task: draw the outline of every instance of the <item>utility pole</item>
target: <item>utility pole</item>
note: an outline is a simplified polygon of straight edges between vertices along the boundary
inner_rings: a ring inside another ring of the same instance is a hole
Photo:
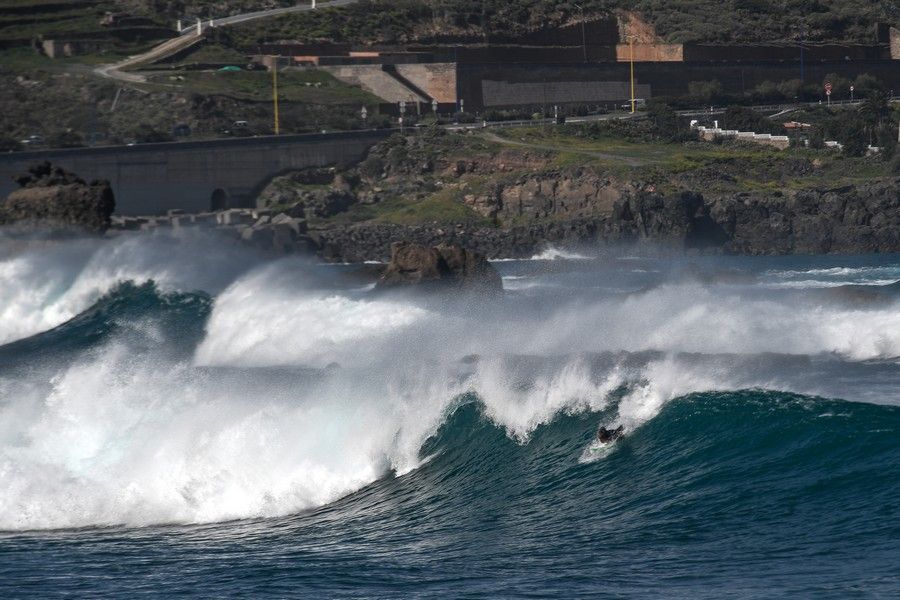
[[[583,54],[583,58],[584,62],[588,62],[586,47],[585,19],[583,7],[579,4],[574,4],[578,9],[581,13],[581,26],[582,38]]]
[[[635,88],[634,75],[634,36],[629,36],[630,54],[630,76],[631,98],[631,113],[634,114],[636,110]]]
[[[272,72],[273,74],[273,98],[274,120],[274,131],[275,135],[279,135],[280,133],[279,112],[278,97],[278,56],[273,56]]]

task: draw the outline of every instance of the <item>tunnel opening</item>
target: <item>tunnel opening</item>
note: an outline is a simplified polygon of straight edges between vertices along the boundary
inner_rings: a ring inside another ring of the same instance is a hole
[[[215,211],[224,210],[229,207],[229,195],[223,188],[216,188],[212,193],[210,201],[210,210]]]

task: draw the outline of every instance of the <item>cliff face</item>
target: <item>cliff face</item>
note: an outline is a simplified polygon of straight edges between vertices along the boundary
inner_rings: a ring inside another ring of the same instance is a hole
[[[110,226],[111,216],[115,208],[115,200],[109,183],[105,181],[96,181],[89,184],[73,174],[58,168],[54,168],[47,162],[31,168],[29,172],[18,177],[17,182],[23,187],[11,193],[0,206],[0,225],[10,225],[19,230],[41,230],[73,232],[102,233]]]
[[[803,190],[780,195],[759,195],[743,194],[716,200],[710,206],[710,215],[727,237],[723,245],[723,251],[739,254],[790,254],[900,252],[900,178],[870,184],[822,190]]]
[[[606,210],[580,214],[582,194],[578,191],[568,203],[576,209],[564,219],[540,220],[509,227],[433,224],[407,226],[383,223],[362,223],[348,227],[326,228],[312,234],[325,259],[342,261],[387,260],[392,242],[406,240],[431,246],[444,241],[464,246],[492,258],[529,256],[546,244],[632,245],[649,244],[675,249],[751,255],[900,252],[900,179],[858,186],[827,190],[805,190],[780,195],[746,194],[709,198],[694,192],[665,195],[649,192],[625,192]],[[557,196],[555,201],[541,209],[541,214],[566,215],[561,211],[568,198]]]

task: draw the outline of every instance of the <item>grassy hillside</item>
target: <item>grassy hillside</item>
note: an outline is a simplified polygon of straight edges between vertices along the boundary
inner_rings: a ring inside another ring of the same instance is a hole
[[[27,2],[20,0],[0,0],[0,42],[11,40],[28,40],[38,37],[50,38],[86,34],[94,34],[100,39],[111,32],[100,23],[106,12],[121,12],[124,8],[122,0],[38,0]],[[156,26],[165,27],[167,22],[161,14],[148,7],[142,7],[132,14],[153,18]]]
[[[363,0],[351,6],[290,15],[264,22],[249,23],[233,30],[234,42],[248,46],[264,41],[287,39],[308,41],[321,39],[359,43],[400,43],[414,41],[427,42],[450,36],[476,40],[499,34],[517,34],[578,21],[583,14],[572,0],[431,0]],[[751,42],[802,39],[817,41],[840,41],[873,42],[877,21],[900,25],[900,9],[896,0],[583,0],[584,17],[589,18],[633,11],[655,28],[663,39],[673,42]]]
[[[543,191],[597,178],[621,189],[652,189],[667,194],[699,190],[709,197],[758,193],[778,195],[793,190],[832,188],[850,185],[861,185],[890,176],[898,166],[887,160],[847,156],[834,151],[796,148],[781,151],[765,146],[735,142],[717,144],[697,141],[692,135],[685,141],[672,141],[659,136],[650,122],[601,122],[590,125],[540,126],[460,134],[428,129],[405,137],[395,136],[374,147],[367,159],[345,176],[345,180],[354,183],[354,193],[370,200],[354,204],[345,212],[313,221],[314,226],[367,222],[403,224],[452,223],[519,225],[527,221],[508,220],[497,223],[472,210],[466,199],[538,181],[549,183]],[[303,187],[285,176],[271,184],[284,189]]]
[[[427,42],[454,36],[475,41],[498,35],[515,35],[587,19],[633,11],[653,27],[663,39],[673,42],[747,42],[804,39],[820,41],[873,41],[876,22],[885,22],[900,26],[900,0],[584,0],[578,4],[573,0],[363,0],[351,6],[297,14],[253,22],[229,30],[236,45],[250,46],[258,42],[282,39],[377,43]],[[99,18],[107,11],[121,11],[150,17],[160,23],[172,23],[176,18],[220,16],[295,4],[293,0],[126,0],[38,0],[32,3],[21,0],[0,0],[0,39],[27,38],[35,35],[97,30]]]

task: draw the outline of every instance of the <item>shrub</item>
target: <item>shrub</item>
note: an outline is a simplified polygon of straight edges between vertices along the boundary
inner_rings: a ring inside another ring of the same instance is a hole
[[[900,153],[895,153],[895,155],[891,161],[890,168],[892,174],[896,175],[900,175]]]
[[[717,79],[710,81],[693,81],[688,83],[688,92],[691,97],[702,103],[706,104],[719,102],[723,97],[723,86]]]
[[[727,108],[722,120],[724,129],[735,129],[741,131],[752,131],[758,133],[765,133],[778,134],[782,133],[782,129],[780,125],[774,122],[755,111],[744,107],[736,106],[732,106]]]
[[[868,144],[863,136],[855,135],[843,141],[843,153],[848,156],[858,157],[863,156],[866,154]]]
[[[48,142],[50,147],[59,148],[72,148],[84,146],[84,141],[82,137],[79,133],[69,130],[53,133],[49,138]]]

